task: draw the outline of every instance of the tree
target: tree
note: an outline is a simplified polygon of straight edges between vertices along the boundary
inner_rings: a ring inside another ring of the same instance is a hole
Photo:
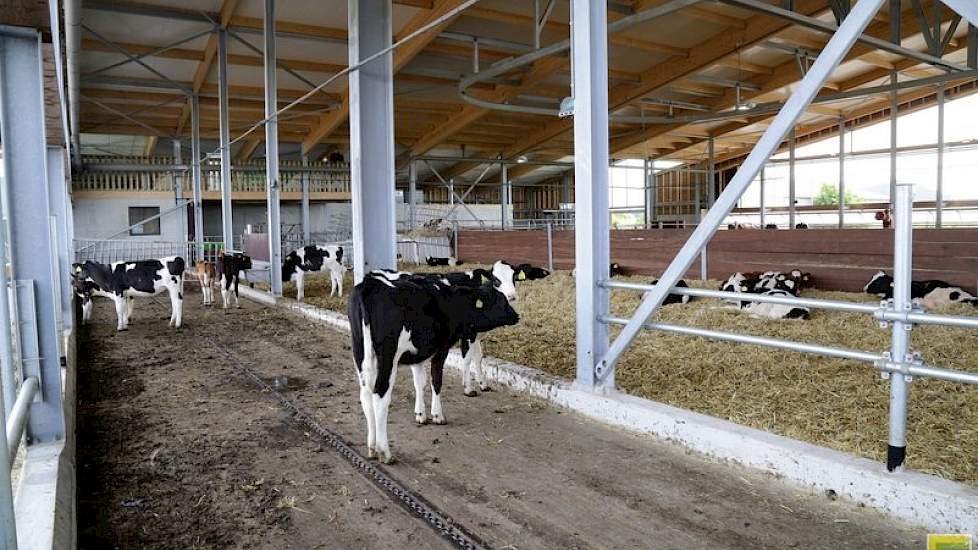
[[[818,192],[813,200],[815,205],[835,205],[839,204],[839,198],[838,189],[835,184],[826,183],[822,183]],[[862,198],[846,189],[845,198],[846,204],[853,204],[862,202]]]

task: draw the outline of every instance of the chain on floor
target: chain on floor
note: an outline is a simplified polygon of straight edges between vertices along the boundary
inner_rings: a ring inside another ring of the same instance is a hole
[[[212,346],[225,358],[228,364],[241,373],[253,383],[276,398],[282,406],[294,415],[294,419],[315,433],[326,443],[345,459],[360,473],[379,487],[394,501],[423,521],[438,533],[459,548],[468,550],[489,549],[488,545],[452,519],[421,496],[411,491],[357,451],[337,434],[324,426],[294,402],[268,384],[224,346],[211,342]]]

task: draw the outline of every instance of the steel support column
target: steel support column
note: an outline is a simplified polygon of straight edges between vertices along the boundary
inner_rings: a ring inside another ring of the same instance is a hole
[[[897,177],[897,132],[898,98],[896,86],[898,82],[898,72],[894,69],[890,74],[890,80],[891,90],[889,95],[890,103],[890,180],[889,201],[891,212],[894,207]],[[900,46],[901,40],[901,0],[889,0],[890,26],[890,42]]]
[[[759,217],[760,215],[759,223],[762,228],[766,228],[766,224],[765,185],[765,179],[766,175],[764,166],[762,166],[760,170],[759,183],[760,187],[759,200]]]
[[[897,185],[894,218],[894,264],[893,287],[893,309],[898,312],[907,312],[912,309],[910,289],[912,276],[912,225],[913,195],[912,186],[908,184]],[[889,419],[889,429],[887,459],[887,470],[892,471],[904,463],[906,448],[906,428],[908,380],[903,373],[890,373]],[[913,359],[908,356],[911,325],[898,321],[893,321],[892,329],[890,356],[894,362],[909,362]]]
[[[311,227],[309,199],[310,195],[310,179],[308,171],[303,170],[301,177],[302,194],[301,201],[301,221],[303,228],[303,245],[307,245],[311,243]],[[303,168],[308,168],[308,155],[303,153],[301,159]]]
[[[269,119],[265,126],[266,166],[266,192],[268,220],[267,229],[269,244],[270,272],[270,284],[272,295],[282,296],[282,253],[280,197],[279,151],[278,121],[275,115],[277,110],[277,89],[275,23],[275,0],[264,0],[264,74],[265,96],[265,116]]]
[[[233,238],[231,160],[230,153],[228,79],[228,57],[227,31],[223,29],[218,29],[218,85],[219,107],[219,126],[221,166],[222,235],[225,253],[234,250]]]
[[[714,204],[716,197],[715,166],[715,140],[713,136],[708,137],[708,165],[707,188],[707,203],[710,208]]]
[[[196,244],[196,258],[199,262],[204,259],[204,242],[202,200],[201,146],[200,141],[200,120],[199,95],[193,94],[191,98],[191,124],[192,184],[194,231],[194,240]]]
[[[943,221],[943,194],[945,139],[945,87],[943,84],[938,87],[937,95],[938,117],[937,164],[935,222],[936,228],[941,228]]]
[[[789,211],[788,229],[794,230],[796,225],[796,141],[794,127],[790,132],[789,139],[789,203],[788,207]]]
[[[184,177],[182,171],[176,170],[173,173],[173,182],[174,188],[175,204],[182,204],[184,197],[183,191],[184,181]],[[179,214],[181,233],[180,242],[186,246],[182,247],[185,251],[188,238],[188,234],[187,215],[186,208],[183,208]],[[179,139],[172,139],[173,162],[176,166],[182,164],[182,145]]]
[[[863,0],[858,2],[825,47],[745,160],[736,174],[718,197],[717,202],[680,250],[660,278],[659,283],[645,296],[632,317],[595,367],[594,373],[599,379],[612,375],[614,366],[623,352],[635,338],[645,322],[666,298],[670,290],[689,268],[701,248],[712,236],[767,161],[807,107],[877,12],[885,0]],[[578,261],[578,297],[582,290],[580,275],[582,262]],[[577,247],[580,252],[581,241],[579,229]],[[582,340],[579,336],[578,346],[582,346]],[[576,157],[580,163],[580,152]],[[578,315],[582,312],[579,304]]]
[[[375,269],[395,269],[396,263],[395,213],[394,208],[394,162],[393,81],[392,54],[388,52],[349,74],[350,131],[354,261],[355,281],[360,282],[366,272]],[[391,0],[348,0],[349,62],[351,66],[391,45],[392,29],[392,11]]]
[[[845,138],[845,117],[840,115],[839,124],[839,159],[838,157],[839,171],[838,196],[839,200],[838,209],[838,228],[844,228],[846,203],[845,196]]]
[[[509,202],[509,193],[510,189],[508,177],[508,165],[504,163],[501,163],[500,168],[500,196],[501,218],[501,229],[505,230],[507,227],[507,218],[508,211],[507,206]]]
[[[49,215],[56,221],[53,226],[57,264],[53,274],[57,281],[56,287],[59,292],[60,308],[59,326],[63,329],[71,329],[73,322],[73,291],[71,277],[71,272],[73,259],[70,227],[72,220],[70,215],[71,205],[68,190],[70,183],[67,172],[69,159],[64,147],[52,146],[47,149],[48,182],[50,205]],[[59,346],[64,341],[59,339]]]
[[[3,171],[0,181],[0,194],[4,216],[0,218],[0,328],[0,376],[0,420],[4,427],[14,405],[17,393],[13,351],[11,313],[8,289],[10,288],[6,266],[8,240],[7,225],[4,219],[9,211],[9,185],[12,175],[12,167],[7,147],[9,140],[0,141],[0,152],[7,161],[0,166]],[[5,429],[0,432],[0,548],[17,549],[17,539],[11,480],[11,463]],[[6,36],[0,27],[0,135],[9,137],[15,117],[7,114],[15,112],[7,87],[8,77],[19,67],[7,67],[13,60],[6,55],[7,43],[19,38]],[[33,70],[39,73],[39,67]]]
[[[897,182],[897,157],[898,109],[898,98],[895,86],[897,82],[897,71],[892,71],[890,77],[890,82],[893,87],[889,95],[890,103],[890,145],[889,160],[890,182],[889,200],[891,212],[894,208]]]
[[[37,377],[41,384],[40,400],[31,403],[28,433],[32,444],[64,439],[64,415],[61,390],[61,368],[59,358],[60,337],[55,317],[57,294],[53,273],[56,263],[55,241],[51,232],[47,151],[45,131],[44,89],[42,81],[41,35],[33,30],[0,28],[0,62],[3,66],[0,99],[6,184],[10,201],[10,236],[12,271],[18,279],[33,280],[33,303],[18,304],[19,321],[24,321],[24,315],[33,315],[33,322],[20,332],[19,350],[38,350],[38,356],[22,356],[24,377]]]
[[[409,164],[409,176],[408,201],[408,206],[409,210],[408,215],[408,228],[412,230],[416,228],[416,202],[417,180],[417,163],[413,159]]]
[[[644,191],[643,195],[645,228],[648,229],[651,227],[652,219],[652,202],[651,191],[652,187],[651,158],[648,157],[643,160],[643,175]]]
[[[614,389],[614,372],[609,372],[599,379],[595,370],[596,363],[607,352],[609,339],[607,326],[598,320],[598,316],[607,313],[609,305],[608,291],[598,284],[609,277],[609,178],[607,1],[571,0],[572,24],[571,42],[574,107],[575,180],[577,188],[575,236],[576,290],[576,384],[583,389],[610,391]]]

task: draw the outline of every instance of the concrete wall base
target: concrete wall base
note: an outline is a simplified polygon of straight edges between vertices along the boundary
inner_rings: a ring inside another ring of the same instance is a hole
[[[575,388],[574,384],[531,368],[487,357],[483,364],[487,377],[500,385],[540,398],[598,421],[639,433],[653,435],[720,460],[728,460],[770,473],[793,486],[818,494],[831,490],[855,502],[878,509],[904,521],[941,533],[968,533],[978,536],[978,490],[966,485],[909,470],[901,470],[891,473],[880,463],[675,407],[617,392],[601,395]],[[282,307],[340,330],[349,331],[349,322],[343,314],[285,299],[276,302]],[[242,288],[241,295],[268,304],[277,303],[264,293]],[[461,371],[461,354],[452,349],[445,366]]]

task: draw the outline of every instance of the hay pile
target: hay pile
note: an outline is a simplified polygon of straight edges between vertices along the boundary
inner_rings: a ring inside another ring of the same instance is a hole
[[[754,346],[715,342],[700,338],[643,331],[619,363],[616,373],[618,386],[625,392],[883,462],[887,439],[888,385],[870,365]],[[978,388],[932,380],[917,379],[911,385],[908,426],[908,463],[913,469],[978,485]],[[522,317],[520,325],[494,331],[485,337],[487,354],[571,379],[575,372],[574,282],[567,272],[557,272],[547,279],[522,285],[518,308]],[[716,300],[698,300],[685,305],[666,306],[654,319],[664,322],[761,335],[873,351],[888,349],[890,336],[870,316],[813,310],[811,321],[775,321],[754,319],[734,310],[720,309]],[[923,353],[926,362],[944,367],[967,370],[978,367],[978,331],[943,327],[915,327],[911,347]],[[346,299],[328,298],[329,278],[307,278],[307,302],[346,313]],[[616,290],[612,294],[612,315],[628,316],[639,303],[640,293]],[[808,291],[805,296],[852,301],[875,301],[871,296],[847,293]],[[978,315],[972,306],[956,306],[945,313]],[[631,277],[626,279],[647,283],[648,277]],[[709,281],[705,286],[715,288],[719,285]],[[293,285],[285,293],[294,297]]]

